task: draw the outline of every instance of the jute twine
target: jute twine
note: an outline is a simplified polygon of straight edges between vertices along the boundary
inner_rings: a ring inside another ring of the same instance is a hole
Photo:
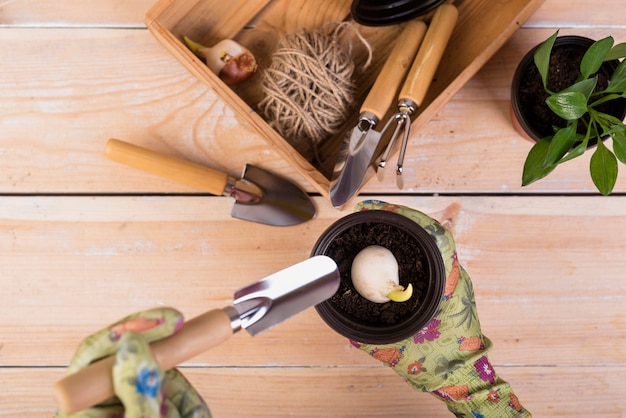
[[[370,65],[372,52],[371,47],[358,31],[355,26],[348,22],[332,22],[316,31],[303,31],[286,35],[273,55],[271,65],[265,70],[262,84],[264,97],[259,104],[259,109],[266,121],[307,159],[319,161],[318,146],[322,141],[339,132],[349,114],[353,111],[357,90],[355,79],[356,65],[352,55],[354,41],[361,42],[369,55],[362,69]]]

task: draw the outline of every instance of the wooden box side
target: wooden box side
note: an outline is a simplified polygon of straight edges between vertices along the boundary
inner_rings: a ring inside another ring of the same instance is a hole
[[[160,0],[147,14],[146,25],[148,29],[155,21],[177,37],[187,36],[199,42],[210,46],[223,39],[232,38],[268,4],[271,0],[231,0],[227,1],[213,0]]]

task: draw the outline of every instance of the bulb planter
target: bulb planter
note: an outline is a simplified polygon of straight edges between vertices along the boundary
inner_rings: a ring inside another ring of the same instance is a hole
[[[566,128],[572,121],[578,121],[572,129],[577,136],[572,145],[563,150],[556,159],[550,162],[545,162],[540,174],[530,171],[526,166],[532,158],[534,150],[530,152],[524,168],[523,186],[546,176],[559,164],[579,156],[587,150],[598,146],[596,137],[600,136],[603,142],[611,136],[592,134],[584,147],[582,139],[586,134],[590,118],[588,113],[568,120],[556,113],[547,103],[551,94],[545,90],[541,74],[535,62],[535,53],[543,43],[531,49],[521,60],[513,76],[511,87],[511,103],[510,110],[512,123],[521,136],[535,143],[544,142],[545,146],[542,157],[553,138],[557,135],[557,129]],[[578,36],[560,36],[555,38],[549,57],[549,65],[547,72],[547,88],[552,92],[562,93],[581,80],[581,62],[585,54],[594,43],[594,39]],[[596,72],[587,77],[591,79],[597,76],[597,82],[587,98],[587,107],[603,96],[594,97],[594,94],[606,90],[620,63],[619,59],[604,60]],[[623,121],[626,116],[626,99],[618,98],[593,106],[594,111],[601,112]],[[609,194],[613,187],[598,185],[591,169],[595,185],[604,194]],[[608,148],[603,145],[603,151]]]
[[[442,298],[446,279],[443,259],[434,239],[430,234],[414,221],[397,213],[381,210],[368,210],[351,214],[331,225],[319,238],[312,251],[312,255],[326,255],[335,260],[340,271],[341,281],[339,289],[335,295],[326,301],[316,306],[316,310],[323,320],[336,332],[352,340],[364,343],[379,344],[393,343],[408,338],[424,328],[436,313]],[[364,298],[355,289],[352,283],[351,270],[353,260],[361,250],[372,245],[379,245],[386,248],[392,252],[398,263],[400,285],[406,287],[410,282],[413,286],[413,295],[405,302],[393,302],[375,303]]]

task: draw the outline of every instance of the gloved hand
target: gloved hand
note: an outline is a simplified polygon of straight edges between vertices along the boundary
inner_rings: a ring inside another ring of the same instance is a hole
[[[133,314],[110,326],[86,338],[80,346],[69,365],[67,374],[71,374],[83,368],[98,359],[112,355],[116,356],[113,372],[114,389],[116,396],[101,404],[72,415],[71,418],[152,418],[169,417],[211,418],[210,411],[200,396],[179,371],[174,368],[164,373],[152,357],[149,343],[166,337],[178,331],[183,323],[183,315],[172,308],[158,308]],[[56,413],[57,418],[70,418],[60,411]]]
[[[488,360],[487,353],[492,347],[491,341],[482,334],[477,312],[472,284],[469,276],[459,263],[453,238],[450,232],[435,220],[416,210],[379,201],[365,201],[356,205],[355,211],[372,210],[383,210],[395,212],[410,218],[424,228],[435,240],[443,258],[447,277],[443,298],[438,311],[426,327],[410,338],[393,344],[367,344],[351,341],[353,345],[390,367],[416,390],[430,393],[444,401],[449,410],[457,417],[486,418],[530,417],[531,415],[520,403],[509,384],[498,376]]]

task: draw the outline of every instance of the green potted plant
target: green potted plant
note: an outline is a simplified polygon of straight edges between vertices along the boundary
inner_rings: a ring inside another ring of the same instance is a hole
[[[511,93],[513,122],[536,142],[529,152],[524,165],[521,185],[526,186],[546,176],[560,164],[580,156],[588,149],[596,147],[590,161],[590,174],[594,184],[603,195],[609,195],[614,187],[618,172],[618,160],[626,165],[626,126],[623,121],[626,114],[626,60],[618,61],[626,56],[626,42],[614,46],[614,39],[610,36],[597,41],[582,37],[572,36],[558,37],[558,31],[530,51],[520,63],[514,76]],[[613,141],[613,151],[603,141],[610,137]],[[529,86],[533,83],[542,92],[532,92]],[[567,66],[572,69],[570,77],[566,77]],[[529,103],[533,99],[538,103]]]

